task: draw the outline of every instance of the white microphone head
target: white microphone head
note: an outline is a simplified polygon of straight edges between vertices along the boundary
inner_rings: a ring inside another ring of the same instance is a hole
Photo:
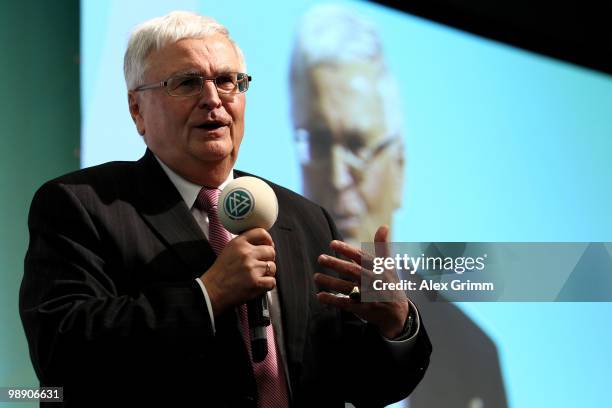
[[[253,228],[263,228],[267,230],[271,228],[276,221],[278,214],[278,200],[272,188],[265,182],[260,179],[253,177],[246,176],[237,178],[230,182],[223,190],[219,197],[218,213],[220,221],[227,230],[236,235]]]

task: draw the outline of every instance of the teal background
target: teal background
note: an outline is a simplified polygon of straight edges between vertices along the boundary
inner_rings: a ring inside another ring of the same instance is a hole
[[[65,0],[60,2],[38,1],[2,2],[0,6],[0,48],[2,55],[0,66],[0,160],[1,221],[0,230],[0,386],[37,386],[37,380],[30,362],[26,341],[18,314],[18,292],[23,269],[23,260],[28,241],[27,216],[30,202],[35,191],[44,181],[79,167],[80,119],[79,68],[79,1]],[[33,407],[39,404],[23,403],[19,407]],[[17,406],[12,403],[0,403],[0,407]]]

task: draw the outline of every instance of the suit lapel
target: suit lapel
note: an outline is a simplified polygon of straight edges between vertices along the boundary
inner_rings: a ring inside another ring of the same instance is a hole
[[[279,216],[277,221],[270,231],[272,237],[275,244],[277,272],[276,277],[282,316],[282,323],[289,368],[292,385],[292,389],[296,389],[297,385],[296,371],[293,370],[302,364],[309,312],[310,281],[304,257],[303,243],[298,241],[294,233],[293,218],[294,214],[290,214],[283,208],[288,204],[279,201]],[[271,185],[275,191],[277,186]]]
[[[285,345],[289,362],[296,364],[301,363],[303,354],[309,310],[309,294],[306,270],[303,255],[291,229],[280,219],[270,232],[275,243],[277,271],[276,277],[283,322],[283,330],[286,344]]]
[[[151,151],[147,149],[145,155],[138,163],[139,174],[138,193],[140,202],[139,211],[145,220],[158,236],[188,267],[191,272],[191,278],[199,276],[213,263],[216,257],[205,236],[187,207],[184,201],[155,158]]]

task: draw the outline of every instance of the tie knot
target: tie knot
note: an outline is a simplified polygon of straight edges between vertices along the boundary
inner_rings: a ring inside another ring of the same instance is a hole
[[[195,204],[196,208],[198,208],[207,212],[212,208],[217,206],[221,190],[217,189],[213,189],[205,187],[202,187],[196,199]]]

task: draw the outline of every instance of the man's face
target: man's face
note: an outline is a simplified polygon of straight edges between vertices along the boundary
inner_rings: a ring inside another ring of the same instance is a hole
[[[306,196],[329,210],[345,240],[354,243],[371,241],[378,226],[382,224],[390,225],[393,210],[399,206],[403,181],[403,155],[400,135],[388,134],[382,99],[376,88],[380,74],[377,65],[366,63],[321,65],[310,71],[310,96],[304,104],[304,113],[294,126],[305,130],[297,133],[308,140],[305,147],[307,157],[302,162],[304,189]]]
[[[165,164],[184,177],[199,184],[216,184],[223,181],[236,160],[244,129],[245,94],[219,94],[213,81],[206,81],[201,96],[169,96],[164,88],[129,93],[130,110],[139,132],[144,138],[146,144]],[[201,39],[185,39],[169,44],[161,49],[150,54],[146,59],[145,84],[160,82],[178,74],[188,73],[211,77],[227,72],[241,72],[240,60],[234,47],[225,37],[218,34]]]

